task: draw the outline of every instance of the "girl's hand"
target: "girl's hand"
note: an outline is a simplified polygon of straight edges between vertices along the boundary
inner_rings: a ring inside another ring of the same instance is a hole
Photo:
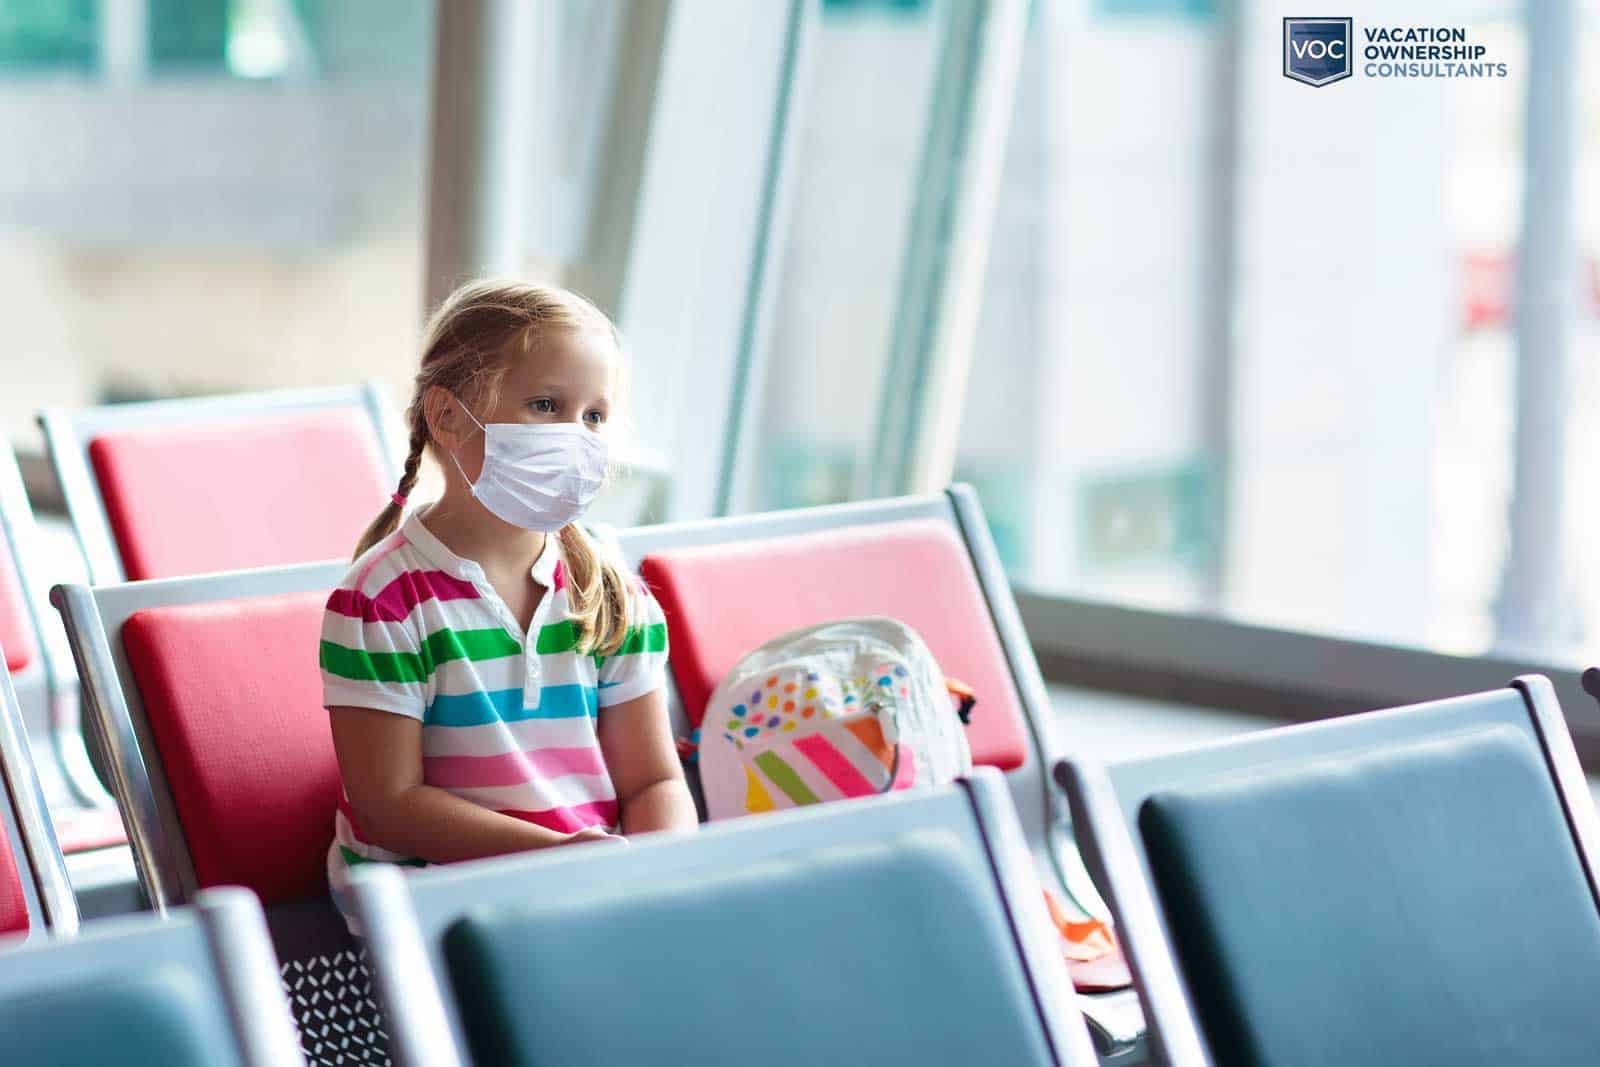
[[[566,843],[571,844],[577,844],[608,841],[626,843],[626,838],[621,835],[612,833],[601,827],[586,827],[567,836]]]

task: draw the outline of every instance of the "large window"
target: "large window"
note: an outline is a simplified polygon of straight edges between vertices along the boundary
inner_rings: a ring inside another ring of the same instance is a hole
[[[763,374],[746,402],[749,416],[734,505],[741,510],[761,510],[840,501],[866,495],[910,236],[914,196],[926,143],[941,39],[941,13],[933,3],[835,2],[820,7],[796,90],[785,218],[771,253],[772,303]]]
[[[1600,454],[1596,276],[1600,135],[1591,67],[1600,39],[1591,5],[1575,66],[1589,87],[1575,132],[1578,248],[1564,384],[1554,395],[1567,429],[1542,459],[1566,480],[1565,498],[1516,488],[1517,419],[1552,424],[1519,373],[1515,275],[1523,225],[1530,28],[1516,4],[1432,4],[1428,21],[1465,25],[1510,68],[1507,78],[1411,83],[1362,78],[1316,90],[1285,81],[1279,69],[1282,5],[1240,5],[1230,23],[1219,6],[1061,2],[1036,10],[1000,202],[955,474],[978,485],[1013,574],[1034,588],[1448,651],[1509,650],[1574,662],[1600,633],[1600,580],[1579,546],[1593,542],[1600,500],[1579,482]],[[1516,597],[1549,572],[1513,564],[1512,509],[1543,509],[1560,539],[1522,544],[1521,552],[1561,553],[1556,601],[1516,615]],[[1550,360],[1542,342],[1527,359]]]
[[[421,317],[422,211],[432,5],[418,0],[185,0],[15,0],[0,9],[0,233],[0,286],[7,294],[6,341],[0,348],[0,380],[26,387],[0,389],[0,432],[25,437],[36,408],[142,396],[339,382],[377,375],[404,381]]]

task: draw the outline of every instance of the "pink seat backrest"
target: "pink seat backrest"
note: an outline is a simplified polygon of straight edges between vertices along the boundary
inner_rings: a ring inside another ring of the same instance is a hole
[[[12,672],[21,671],[31,663],[37,654],[32,621],[27,610],[23,592],[8,545],[0,537],[0,649],[3,653],[5,667]]]
[[[966,547],[948,524],[932,519],[914,519],[786,536],[663,551],[644,557],[639,571],[662,605],[668,623],[673,674],[688,717],[697,726],[716,683],[744,654],[788,629],[852,616],[887,615],[908,623],[920,633],[946,673],[971,685],[979,700],[967,733],[975,762],[1008,770],[1021,766],[1028,757],[1024,713],[1007,660]]]
[[[371,419],[362,409],[347,407],[251,416],[183,425],[160,425],[101,434],[89,444],[89,457],[128,579],[136,580],[313,561],[347,556],[391,489]]]
[[[327,591],[313,591],[231,601],[153,608],[133,613],[123,626],[122,639],[201,887],[229,884],[248,886],[268,905],[326,893],[325,863],[342,786],[322,696],[317,650]]]

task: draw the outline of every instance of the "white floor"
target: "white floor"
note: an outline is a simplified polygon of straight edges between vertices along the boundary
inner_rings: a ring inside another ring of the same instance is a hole
[[[1111,762],[1187,748],[1229,736],[1279,725],[1279,721],[1206,707],[1173,704],[1148,699],[1053,684],[1048,688],[1057,713],[1055,742],[1064,752]]]

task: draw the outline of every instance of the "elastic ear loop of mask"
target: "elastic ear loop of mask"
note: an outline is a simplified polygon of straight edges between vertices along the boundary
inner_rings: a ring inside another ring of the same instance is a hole
[[[453,396],[453,398],[461,409],[485,436],[486,446],[486,459],[487,457],[487,427],[477,419],[461,399]],[[471,488],[475,489],[475,483],[465,473],[454,450],[450,449],[449,454],[458,471]]]

